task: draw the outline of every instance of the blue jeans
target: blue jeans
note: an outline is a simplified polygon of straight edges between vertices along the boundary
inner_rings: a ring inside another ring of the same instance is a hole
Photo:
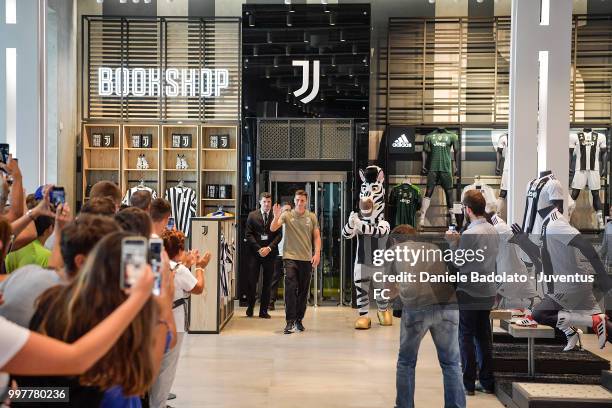
[[[466,402],[462,380],[462,372],[460,364],[460,355],[458,339],[459,312],[455,306],[433,305],[417,311],[404,307],[402,312],[400,342],[400,347],[397,365],[396,382],[397,395],[396,400],[396,408],[414,408],[415,373],[418,351],[422,339],[429,330],[436,347],[439,361],[443,373],[445,408],[461,408],[466,407]]]

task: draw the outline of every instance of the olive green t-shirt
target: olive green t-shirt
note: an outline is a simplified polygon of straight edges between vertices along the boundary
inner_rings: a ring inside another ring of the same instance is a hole
[[[300,216],[294,209],[283,213],[278,221],[285,225],[284,234],[283,259],[288,259],[302,261],[311,261],[313,254],[313,231],[319,228],[318,221],[315,215],[311,212],[307,210]]]

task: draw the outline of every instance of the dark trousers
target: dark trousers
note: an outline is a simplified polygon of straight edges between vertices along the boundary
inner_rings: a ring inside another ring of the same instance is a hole
[[[247,303],[249,307],[254,307],[256,300],[257,285],[261,269],[263,272],[263,277],[260,301],[260,313],[266,313],[270,302],[270,290],[272,278],[274,271],[274,267],[275,257],[273,256],[262,258],[256,254],[250,253],[248,259],[248,274],[247,297]]]
[[[474,298],[459,290],[457,293],[460,309],[459,330],[459,341],[461,353],[464,387],[471,392],[475,389],[475,385],[477,369],[476,346],[478,349],[478,354],[480,358],[480,366],[478,372],[479,381],[484,388],[492,391],[494,386],[492,347],[490,317],[490,310],[494,302],[495,297],[487,298]]]
[[[283,265],[285,276],[285,303],[286,321],[291,322],[303,319],[306,311],[311,275],[312,275],[312,265],[310,261],[300,261],[283,259]]]
[[[282,259],[281,257],[277,257],[274,262],[274,274],[272,279],[271,288],[271,303],[277,302],[278,294],[278,288],[280,283],[284,276],[284,272]]]

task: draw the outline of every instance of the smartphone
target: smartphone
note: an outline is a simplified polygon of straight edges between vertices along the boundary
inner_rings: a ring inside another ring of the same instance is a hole
[[[450,224],[448,230],[451,231],[456,231],[456,224]]]
[[[166,229],[169,230],[173,230],[175,227],[175,221],[173,216],[169,217]]]
[[[63,187],[53,187],[51,191],[50,192],[50,201],[53,206],[56,207],[60,204],[65,204],[65,191]]]
[[[131,287],[138,280],[146,265],[147,259],[147,242],[146,238],[135,236],[123,238],[121,246],[121,262],[120,287],[123,289]]]
[[[149,246],[148,259],[152,269],[155,279],[153,288],[152,293],[157,296],[159,296],[161,292],[161,255],[163,247],[163,240],[158,238],[150,238],[149,241]]]
[[[5,164],[8,162],[9,152],[9,144],[5,143],[0,143],[0,161]]]

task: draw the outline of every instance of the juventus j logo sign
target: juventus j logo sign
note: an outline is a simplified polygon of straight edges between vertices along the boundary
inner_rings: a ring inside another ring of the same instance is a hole
[[[302,86],[292,93],[296,96],[294,97],[299,97],[306,93],[309,87],[309,70],[309,61],[305,60],[301,61],[299,60],[295,60],[291,62],[293,66],[302,66]],[[311,92],[306,96],[299,100],[303,103],[306,104],[313,100],[317,95],[319,91],[319,84],[320,64],[320,60],[313,60],[313,86]]]

